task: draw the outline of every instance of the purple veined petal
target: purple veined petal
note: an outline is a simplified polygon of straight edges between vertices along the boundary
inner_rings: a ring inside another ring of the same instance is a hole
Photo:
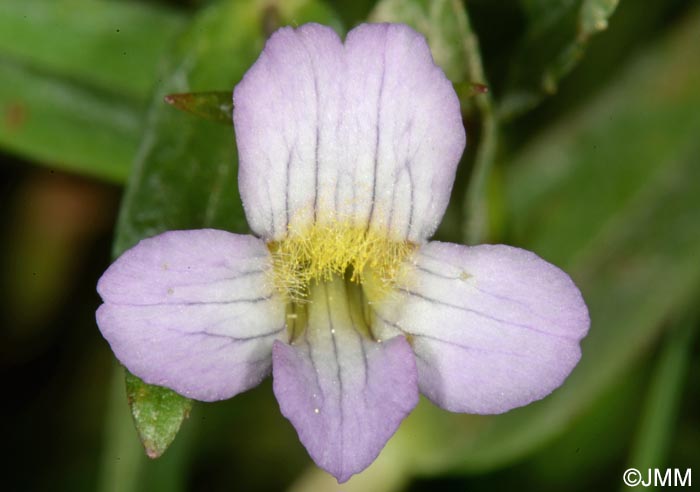
[[[402,333],[410,338],[416,355],[420,390],[437,405],[452,411],[482,414],[501,413],[542,398],[561,385],[580,359],[579,341],[587,334],[590,322],[586,306],[579,291],[567,274],[528,251],[503,245],[484,245],[472,247],[446,243],[430,242],[419,249],[412,260],[413,266],[391,297],[375,306],[373,331],[383,337]]]
[[[210,229],[167,232],[141,242],[118,258],[99,280],[98,291],[104,302],[97,311],[98,326],[117,357],[130,371],[148,383],[168,387],[185,396],[204,401],[225,399],[257,385],[270,372],[272,343],[277,339],[287,340],[284,304],[273,291],[267,274],[271,266],[270,255],[264,243],[257,238]]]
[[[434,232],[447,206],[457,164],[464,149],[465,137],[458,98],[441,69],[435,65],[425,38],[407,26],[398,24],[364,24],[350,31],[344,44],[331,28],[308,23],[297,29],[282,28],[269,39],[262,54],[234,90],[234,122],[240,159],[239,184],[249,224],[257,234],[269,240],[281,240],[290,229],[299,231],[316,222],[347,221],[352,226],[387,232],[394,239],[421,243]]]
[[[400,336],[378,343],[363,333],[361,315],[348,308],[343,282],[336,279],[335,283],[318,285],[309,305],[308,327],[302,336],[290,345],[276,341],[273,350],[273,387],[283,415],[289,419],[296,429],[300,439],[317,465],[335,476],[340,483],[345,481],[371,464],[407,414],[411,411],[418,401],[417,375],[414,357],[410,346],[404,337]]]

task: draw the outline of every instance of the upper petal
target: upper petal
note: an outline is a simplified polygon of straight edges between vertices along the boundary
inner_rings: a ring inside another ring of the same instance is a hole
[[[345,221],[355,227],[388,231],[392,239],[422,242],[433,233],[440,221],[448,202],[456,167],[465,145],[465,135],[457,96],[441,69],[435,65],[424,37],[403,24],[364,24],[350,31],[344,45],[332,29],[309,23],[298,29],[282,28],[269,39],[262,54],[234,90],[234,122],[240,159],[239,185],[248,220],[253,230],[266,239],[282,240],[289,228],[300,231],[316,221]]]
[[[276,339],[286,339],[284,304],[273,291],[267,274],[271,264],[270,255],[262,241],[251,236],[238,235],[218,230],[171,231],[142,241],[119,257],[102,276],[97,286],[104,303],[97,311],[97,324],[119,360],[133,373],[149,383],[168,387],[188,397],[208,401],[228,398],[258,384],[270,371],[272,342]]]
[[[587,333],[590,322],[587,309],[580,293],[567,274],[528,251],[503,245],[485,245],[469,247],[454,244],[431,242],[419,249],[413,259],[413,269],[401,282],[393,296],[375,306],[375,333],[388,337],[400,332],[410,337],[416,354],[421,392],[441,407],[453,411],[473,413],[500,413],[544,397],[563,383],[580,358],[579,342]]]
[[[309,306],[308,326],[303,336],[290,345],[276,341],[273,350],[273,387],[282,412],[294,425],[302,442],[317,465],[335,476],[339,482],[345,481],[371,464],[407,414],[411,411],[418,401],[417,375],[414,357],[410,346],[404,337],[400,336],[382,343],[376,342],[363,333],[361,313],[349,308],[344,298],[346,294],[342,282],[318,286]]]

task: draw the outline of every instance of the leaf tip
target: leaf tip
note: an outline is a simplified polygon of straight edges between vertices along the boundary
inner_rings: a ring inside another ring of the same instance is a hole
[[[148,458],[154,460],[158,458],[162,455],[165,450],[166,449],[160,449],[146,445],[144,446],[146,454]]]
[[[489,88],[487,85],[480,83],[472,83],[471,86],[472,86],[472,90],[474,94],[486,94],[489,92]]]
[[[164,102],[179,109],[187,111],[189,107],[187,99],[189,98],[190,94],[168,94],[163,97]]]
[[[232,91],[212,91],[210,92],[202,92],[167,94],[164,98],[164,102],[182,111],[188,112],[201,118],[229,125],[232,124]]]

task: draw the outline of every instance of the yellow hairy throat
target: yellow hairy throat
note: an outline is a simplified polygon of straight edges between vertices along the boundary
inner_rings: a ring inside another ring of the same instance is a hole
[[[375,295],[389,287],[400,274],[407,258],[415,251],[416,247],[413,243],[393,240],[382,234],[357,227],[341,221],[334,221],[326,223],[316,223],[299,231],[290,229],[287,237],[280,241],[267,243],[273,259],[272,279],[276,290],[292,303],[302,303],[307,301],[312,283],[329,282],[336,277],[344,278],[351,282],[370,287]]]

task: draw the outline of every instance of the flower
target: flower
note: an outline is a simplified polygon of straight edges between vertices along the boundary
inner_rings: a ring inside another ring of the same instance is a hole
[[[282,28],[269,39],[262,54],[234,90],[234,122],[240,159],[239,186],[252,236],[210,229],[168,232],[140,242],[114,262],[99,281],[98,290],[105,303],[97,311],[97,323],[120,362],[146,382],[168,387],[190,398],[207,401],[226,399],[255,386],[272,371],[274,392],[284,416],[290,420],[315,463],[343,482],[369,465],[418,401],[419,390],[438,406],[454,412],[500,413],[544,397],[563,382],[580,358],[579,343],[589,328],[588,312],[578,289],[564,272],[527,251],[503,245],[466,246],[428,241],[443,216],[465,140],[459,101],[449,81],[433,61],[424,37],[402,24],[361,25],[349,32],[344,43],[331,28],[309,23],[296,29]]]

